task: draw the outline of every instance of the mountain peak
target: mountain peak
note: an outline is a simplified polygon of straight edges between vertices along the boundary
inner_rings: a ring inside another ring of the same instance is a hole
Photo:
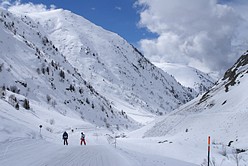
[[[1,18],[1,39],[7,38],[0,45],[3,54],[1,54],[1,61],[4,71],[2,76],[9,79],[1,79],[1,85],[8,86],[10,92],[13,85],[20,90],[20,95],[26,96],[31,104],[42,102],[46,110],[52,102],[54,107],[52,109],[57,112],[67,116],[70,114],[76,115],[83,120],[97,125],[114,126],[121,123],[124,129],[126,125],[130,127],[153,120],[156,116],[165,114],[192,99],[195,95],[194,91],[182,86],[172,77],[156,67],[135,48],[122,38],[116,34],[108,31],[69,11],[60,9],[48,11],[24,13],[27,15],[17,14],[10,16],[12,14],[5,15],[2,11]],[[12,66],[13,69],[8,72],[7,66]],[[9,43],[13,43],[15,47],[11,48]],[[11,93],[7,93],[9,97]],[[26,87],[22,86],[25,83]]]

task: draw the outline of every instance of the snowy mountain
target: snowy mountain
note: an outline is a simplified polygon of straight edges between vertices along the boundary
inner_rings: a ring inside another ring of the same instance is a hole
[[[103,29],[91,23],[80,16],[74,14],[69,11],[59,9],[57,10],[38,13],[28,13],[28,15],[42,26],[49,39],[52,39],[54,45],[60,50],[62,54],[66,56],[68,60],[73,67],[77,68],[80,73],[99,93],[104,95],[111,102],[113,106],[124,111],[135,119],[139,113],[142,117],[145,109],[148,114],[152,113],[153,114],[160,115],[171,111],[180,105],[190,100],[196,96],[196,93],[191,89],[183,87],[176,82],[175,79],[156,67],[145,58],[139,51],[118,35]],[[122,109],[118,106],[121,105]]]
[[[155,65],[160,68],[164,71],[174,76],[176,80],[184,86],[187,87],[189,87],[195,90],[198,94],[202,94],[212,87],[216,81],[216,80],[207,74],[200,71],[194,68],[184,65],[168,63],[156,63],[154,62]]]
[[[139,127],[139,123],[144,123],[152,120],[159,114],[167,113],[193,98],[196,94],[193,90],[184,87],[177,83],[175,79],[162,71],[148,61],[140,52],[117,35],[107,31],[68,11],[58,10],[40,13],[32,13],[28,15],[14,12],[15,14],[4,9],[0,9],[0,125],[0,165],[6,166],[25,165],[49,165],[58,166],[65,165],[130,166],[170,165],[187,166],[195,165],[180,159],[176,159],[159,155],[155,155],[153,151],[143,152],[138,146],[135,151],[126,148],[128,138],[124,132]],[[87,147],[79,147],[79,136],[82,129],[86,134]],[[69,147],[62,145],[61,136],[64,131],[69,132]],[[118,137],[117,149],[112,146]],[[134,140],[129,145],[136,144],[141,141]]]
[[[49,113],[51,111],[56,111],[65,116],[74,116],[100,126],[104,126],[124,124],[129,124],[133,123],[124,112],[121,112],[112,107],[109,101],[95,90],[89,82],[82,77],[77,68],[75,68],[70,64],[65,56],[53,45],[52,41],[48,39],[42,28],[31,19],[26,16],[17,17],[12,14],[11,13],[1,9],[0,26],[0,67],[1,65],[0,82],[2,91],[1,98],[17,109],[23,105],[26,109],[30,109],[35,115],[39,108],[34,108],[38,105],[44,105],[43,111]]]
[[[195,158],[195,154],[191,154],[191,159],[186,161],[205,165],[206,157],[206,151],[207,137],[211,135],[211,143],[212,153],[211,162],[215,162],[215,164],[228,166],[234,165],[238,162],[242,165],[247,165],[248,157],[247,148],[248,150],[247,141],[248,137],[247,130],[248,123],[247,119],[248,115],[248,92],[247,88],[248,82],[248,50],[225,74],[217,83],[217,84],[204,94],[184,105],[179,109],[169,114],[159,121],[152,125],[141,130],[143,132],[143,136],[150,137],[159,136],[162,142],[173,142],[173,144],[169,147],[178,150],[186,149],[190,148],[192,152],[197,153],[197,158]],[[187,155],[182,156],[172,154],[175,158],[188,159]]]
[[[2,98],[11,105],[17,109],[24,104],[26,109],[30,109],[35,112],[35,103],[41,104],[45,106],[45,111],[50,109],[66,116],[76,116],[87,122],[101,126],[119,128],[119,126],[125,128],[136,126],[136,122],[145,123],[152,120],[158,115],[162,115],[171,111],[196,96],[194,90],[182,86],[171,76],[159,69],[151,63],[135,48],[117,35],[93,24],[83,18],[68,11],[60,9],[56,10],[23,14],[16,11],[11,12],[1,9],[1,16],[0,20],[1,30],[1,55],[0,59],[1,69],[1,85],[3,93]]]

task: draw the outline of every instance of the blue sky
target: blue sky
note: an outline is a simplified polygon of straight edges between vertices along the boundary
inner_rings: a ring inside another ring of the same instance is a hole
[[[223,74],[228,68],[232,66],[239,57],[243,53],[248,49],[248,0],[70,0],[17,0],[23,4],[8,3],[16,0],[0,0],[1,4],[5,7],[19,5],[21,6],[28,2],[35,4],[43,4],[47,6],[54,5],[58,8],[66,9],[84,17],[99,26],[118,34],[135,46],[152,62],[162,62],[177,63],[187,65],[208,73],[214,72]],[[144,5],[146,8],[141,9]]]
[[[137,13],[139,9],[134,7],[135,0],[75,0],[71,1],[67,0],[21,0],[22,3],[31,2],[35,4],[39,4],[41,3],[48,6],[48,8],[51,4],[55,4],[56,8],[61,8],[69,10],[84,17],[97,25],[101,26],[105,29],[109,30],[118,34],[124,38],[129,42],[137,46],[137,42],[143,38],[151,38],[156,37],[156,35],[148,32],[146,28],[139,28],[137,25],[139,21],[139,14]]]

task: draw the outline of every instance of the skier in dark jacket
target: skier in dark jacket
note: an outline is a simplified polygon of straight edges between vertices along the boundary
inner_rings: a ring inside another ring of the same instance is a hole
[[[68,133],[65,131],[63,134],[64,145],[68,145],[68,140],[67,142],[68,137]]]
[[[86,144],[85,139],[85,135],[82,131],[81,134],[81,140],[80,145],[82,145],[83,141],[85,146]]]

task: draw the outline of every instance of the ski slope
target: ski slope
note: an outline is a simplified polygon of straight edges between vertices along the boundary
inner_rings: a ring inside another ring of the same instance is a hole
[[[0,149],[5,149],[1,158],[4,158],[0,162],[1,165],[33,165],[40,166],[44,165],[51,166],[61,166],[92,165],[98,166],[103,165],[107,165],[111,166],[118,165],[122,166],[127,165],[131,165],[125,158],[117,153],[112,149],[105,146],[97,145],[92,145],[83,147],[72,145],[66,146],[50,143],[44,140],[28,140],[17,140],[6,144]],[[115,160],[112,160],[114,156]]]
[[[0,166],[14,166],[18,165],[25,166],[93,166],[168,166],[174,165],[179,166],[193,166],[195,165],[184,161],[180,161],[180,157],[173,159],[167,156],[175,155],[176,151],[169,155],[166,153],[158,153],[156,148],[148,148],[152,146],[156,147],[160,146],[157,142],[155,137],[151,145],[150,138],[145,139],[141,137],[145,134],[142,132],[134,136],[130,135],[128,131],[112,131],[103,127],[101,128],[74,118],[66,116],[62,116],[56,112],[36,111],[37,112],[27,111],[23,109],[17,110],[14,108],[9,106],[8,102],[0,100],[1,109],[0,114]],[[42,119],[50,114],[56,119],[55,124],[43,123]],[[85,132],[87,145],[80,146],[80,133],[81,131]],[[68,146],[63,145],[62,134],[66,130],[69,135]],[[115,147],[113,137],[118,135],[123,135],[123,137],[117,139],[116,149]],[[41,130],[38,128],[41,123],[43,126]],[[164,149],[169,153],[171,149]],[[150,142],[148,145],[146,141]]]
[[[69,140],[69,146],[63,145],[61,139],[61,144],[50,142],[42,138],[38,139],[25,139],[21,138],[13,140],[8,141],[0,144],[0,166],[14,166],[18,165],[27,166],[90,166],[155,166],[169,166],[173,165],[180,166],[194,166],[194,164],[189,163],[177,160],[162,156],[156,155],[152,155],[146,152],[142,153],[136,151],[132,151],[118,146],[116,148],[112,145],[105,142],[99,138],[95,137],[93,142],[89,140],[89,145],[83,146],[85,145],[80,146],[76,138],[76,134],[80,133],[75,133]]]

